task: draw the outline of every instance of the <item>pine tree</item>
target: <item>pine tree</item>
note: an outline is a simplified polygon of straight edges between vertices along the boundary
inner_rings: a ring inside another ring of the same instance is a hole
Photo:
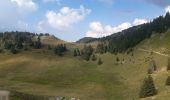
[[[155,87],[154,82],[151,76],[149,75],[148,77],[144,79],[144,82],[142,86],[141,85],[141,89],[139,93],[139,97],[142,98],[152,96],[157,94],[157,91]]]
[[[92,56],[92,61],[96,61],[97,58],[96,57],[94,53]]]
[[[169,75],[166,81],[166,85],[169,85],[170,87],[170,77]]]
[[[38,39],[34,44],[34,48],[36,49],[40,49],[42,46],[41,40],[39,35],[38,38],[36,39]]]
[[[119,62],[120,61],[119,57],[116,57],[116,61]]]
[[[100,59],[99,57],[98,64],[99,65],[103,64],[102,59],[101,61],[101,57]]]
[[[78,50],[74,49],[74,54],[72,55],[77,56],[77,51]]]
[[[170,57],[168,60],[167,70],[170,70]]]
[[[89,61],[91,56],[93,53],[93,49],[91,45],[87,46],[85,45],[82,51],[82,55],[81,55],[84,60]]]

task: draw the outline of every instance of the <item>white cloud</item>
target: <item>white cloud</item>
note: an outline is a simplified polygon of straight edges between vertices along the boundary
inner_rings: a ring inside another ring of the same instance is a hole
[[[89,29],[90,27],[89,31],[86,32],[86,37],[102,37],[110,35],[114,33],[116,33],[129,28],[133,26],[134,26],[142,24],[147,23],[147,20],[145,19],[140,19],[136,18],[132,24],[128,22],[125,22],[117,26],[106,25],[102,25],[101,22],[91,22],[89,25]]]
[[[64,8],[60,9],[58,13],[56,13],[53,11],[48,11],[45,16],[46,16],[46,20],[42,22],[46,22],[50,26],[55,29],[60,30],[65,30],[65,28],[67,28],[76,23],[84,19],[86,15],[90,13],[91,11],[90,9],[86,9],[84,6],[80,6],[80,7],[81,8],[77,9],[66,7],[62,7]]]
[[[133,25],[139,25],[149,22],[145,19],[142,19],[136,18],[133,23]]]
[[[27,7],[25,6],[26,7],[20,6],[23,4],[18,2],[20,1],[8,0],[0,0],[0,13],[1,11],[0,16],[0,31],[13,31],[17,30],[19,31],[26,30],[30,31],[34,30],[30,28],[28,22],[26,21],[26,17],[29,17],[30,12],[31,14],[30,10],[31,12],[30,7],[29,9],[27,5]]]
[[[103,26],[105,25],[103,25],[99,22],[93,22],[89,24],[89,26],[90,30],[86,33],[86,37],[100,37],[107,36],[112,34],[123,30],[128,28],[132,26],[131,24],[127,22],[123,23],[120,25],[113,27],[109,25]]]
[[[170,12],[170,5],[165,8],[165,12]]]
[[[17,4],[17,6],[21,9],[19,10],[24,10],[22,9],[27,10],[33,11],[37,10],[37,5],[31,0],[12,0],[10,1]]]

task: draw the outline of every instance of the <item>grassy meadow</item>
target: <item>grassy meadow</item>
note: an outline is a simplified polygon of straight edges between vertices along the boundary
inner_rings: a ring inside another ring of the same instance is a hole
[[[109,53],[103,54],[99,54],[96,56],[102,58],[103,64],[98,66],[97,61],[90,61],[88,62],[83,60],[79,57],[73,57],[72,52],[68,52],[62,57],[55,55],[51,52],[47,52],[46,50],[38,50],[24,51],[20,53],[13,55],[7,52],[0,54],[0,87],[3,89],[11,89],[26,93],[41,95],[52,96],[58,96],[73,97],[78,98],[81,100],[138,100],[138,94],[140,90],[140,87],[143,82],[143,80],[147,75],[147,70],[149,66],[149,61],[151,57],[155,59],[158,70],[152,75],[157,89],[158,89],[158,95],[152,97],[141,99],[144,100],[152,100],[150,99],[159,100],[169,100],[170,87],[165,86],[166,79],[169,74],[166,70],[167,62],[168,58],[164,56],[158,54],[137,50],[140,48],[147,49],[151,49],[164,53],[169,54],[168,50],[170,47],[167,42],[169,42],[170,34],[166,34],[168,35],[163,37],[159,36],[154,36],[150,39],[144,41],[135,48],[133,54],[121,54],[113,55]],[[116,60],[117,56],[120,60],[119,64]],[[83,45],[77,45],[74,47],[80,47]],[[160,45],[164,43],[167,43],[167,45]],[[164,47],[165,51],[161,52],[161,51]]]

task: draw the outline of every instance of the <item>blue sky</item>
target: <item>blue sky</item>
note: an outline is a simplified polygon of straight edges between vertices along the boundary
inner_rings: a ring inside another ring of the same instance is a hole
[[[55,35],[55,36],[67,41],[75,41],[83,37],[101,37],[109,35],[123,30],[133,26],[145,23],[160,15],[164,15],[168,11],[170,11],[170,0],[0,0],[0,31],[27,31],[39,33],[49,33]]]

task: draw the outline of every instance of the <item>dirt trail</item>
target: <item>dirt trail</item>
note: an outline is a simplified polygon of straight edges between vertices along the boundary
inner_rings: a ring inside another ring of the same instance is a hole
[[[146,52],[152,52],[162,56],[169,57],[170,57],[170,55],[165,54],[152,50],[148,50],[139,48],[138,50]]]

